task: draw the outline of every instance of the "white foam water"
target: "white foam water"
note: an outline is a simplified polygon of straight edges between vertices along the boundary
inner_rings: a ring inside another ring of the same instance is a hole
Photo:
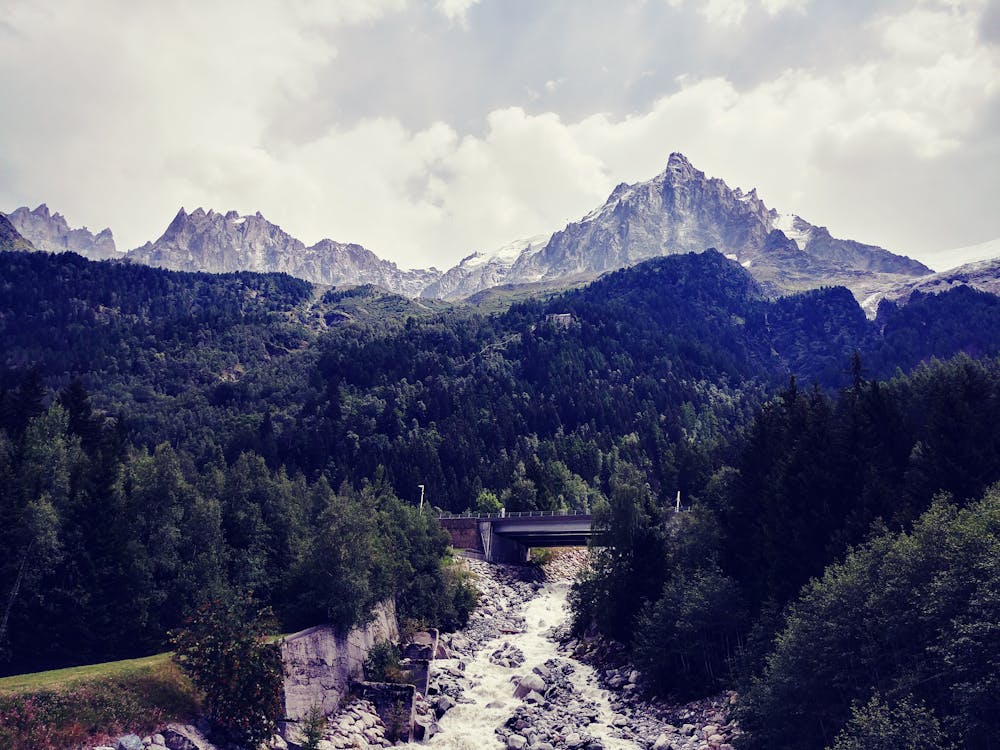
[[[445,714],[439,722],[440,731],[427,744],[432,747],[448,750],[498,750],[506,746],[495,733],[495,729],[509,718],[522,701],[513,696],[514,688],[513,677],[529,673],[533,667],[553,658],[568,659],[576,669],[569,678],[580,697],[596,704],[598,711],[597,722],[580,727],[582,731],[601,739],[606,750],[640,750],[635,743],[613,736],[616,731],[611,724],[615,715],[610,705],[607,691],[599,688],[594,670],[588,666],[558,653],[555,642],[545,636],[552,628],[564,622],[568,615],[567,605],[568,581],[549,582],[524,606],[525,632],[500,636],[483,645],[474,659],[467,659],[465,673],[472,683],[463,694],[468,703],[460,703]],[[519,648],[525,655],[525,662],[517,668],[509,668],[490,663],[489,656],[505,642]]]

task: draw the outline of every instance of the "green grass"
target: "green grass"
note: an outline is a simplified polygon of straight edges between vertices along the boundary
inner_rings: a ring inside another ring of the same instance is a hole
[[[0,678],[0,746],[6,750],[56,750],[90,744],[124,731],[148,732],[166,722],[177,720],[188,721],[201,711],[199,693],[172,661],[169,652],[143,658],[96,664]]]
[[[0,678],[0,692],[26,692],[45,689],[49,690],[67,687],[81,681],[114,678],[126,678],[147,673],[154,668],[168,666],[171,653],[166,652],[147,657],[66,668],[11,676]]]

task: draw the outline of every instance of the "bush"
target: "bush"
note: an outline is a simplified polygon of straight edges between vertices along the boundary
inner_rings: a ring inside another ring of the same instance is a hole
[[[208,715],[217,729],[238,742],[254,747],[274,734],[282,709],[283,669],[279,647],[267,640],[277,627],[269,610],[255,611],[250,601],[227,604],[216,601],[201,606],[187,622],[186,628],[173,635],[172,640],[176,650],[174,658],[181,668],[204,693]]]
[[[543,567],[551,562],[554,556],[553,551],[549,548],[532,548],[530,551],[530,562],[535,565]]]
[[[323,739],[327,725],[327,718],[319,706],[313,705],[303,720],[301,728],[301,746],[302,750],[318,750],[319,744]]]
[[[721,679],[727,676],[738,646],[738,638],[745,621],[739,592],[735,583],[714,569],[679,571],[666,582],[661,598],[654,604],[648,602],[638,619],[633,654],[635,663],[657,691],[685,695],[696,695],[718,689]]]
[[[402,675],[401,666],[401,654],[399,648],[394,644],[385,640],[376,642],[369,652],[364,662],[364,671],[366,680],[374,682],[399,682]]]
[[[954,750],[954,746],[947,738],[933,712],[925,704],[913,702],[909,697],[892,706],[886,703],[876,694],[864,707],[853,706],[851,719],[828,750],[869,750],[873,748],[893,748],[897,750]]]

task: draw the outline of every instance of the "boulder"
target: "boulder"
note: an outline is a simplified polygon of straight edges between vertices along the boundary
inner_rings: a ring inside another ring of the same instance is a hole
[[[162,732],[165,746],[170,750],[217,750],[215,746],[206,739],[198,729],[191,725],[169,724]]]
[[[525,698],[532,690],[543,695],[547,687],[545,682],[542,678],[535,674],[529,674],[520,680],[514,692],[515,697],[520,698]]]
[[[651,750],[673,750],[673,746],[671,744],[669,736],[664,733],[658,736],[651,748]]]
[[[447,695],[440,695],[433,703],[436,716],[439,718],[445,714],[449,710],[455,706],[455,701]]]
[[[137,735],[129,734],[118,738],[117,745],[117,750],[144,750],[144,745],[142,739]]]
[[[507,740],[507,746],[508,750],[524,750],[528,744],[527,740],[524,736],[517,734],[511,734]]]

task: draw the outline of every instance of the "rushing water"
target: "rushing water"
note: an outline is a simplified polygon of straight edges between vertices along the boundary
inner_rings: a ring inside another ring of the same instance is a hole
[[[495,733],[495,729],[511,716],[521,701],[513,696],[512,676],[526,674],[535,666],[555,657],[566,659],[565,655],[558,653],[554,642],[545,637],[548,631],[565,621],[567,614],[566,599],[570,583],[556,580],[547,584],[524,606],[525,632],[501,636],[482,645],[474,659],[467,659],[465,674],[473,682],[463,696],[469,703],[460,703],[445,714],[439,722],[440,732],[429,741],[429,746],[451,750],[498,750],[506,746]],[[634,743],[613,736],[614,730],[610,726],[614,713],[610,706],[607,692],[599,688],[593,668],[570,659],[576,670],[569,678],[580,696],[596,704],[599,712],[598,721],[580,728],[588,733],[601,739],[608,750],[640,750]],[[515,668],[508,668],[491,663],[488,656],[506,641],[522,650],[525,656],[524,664]]]

